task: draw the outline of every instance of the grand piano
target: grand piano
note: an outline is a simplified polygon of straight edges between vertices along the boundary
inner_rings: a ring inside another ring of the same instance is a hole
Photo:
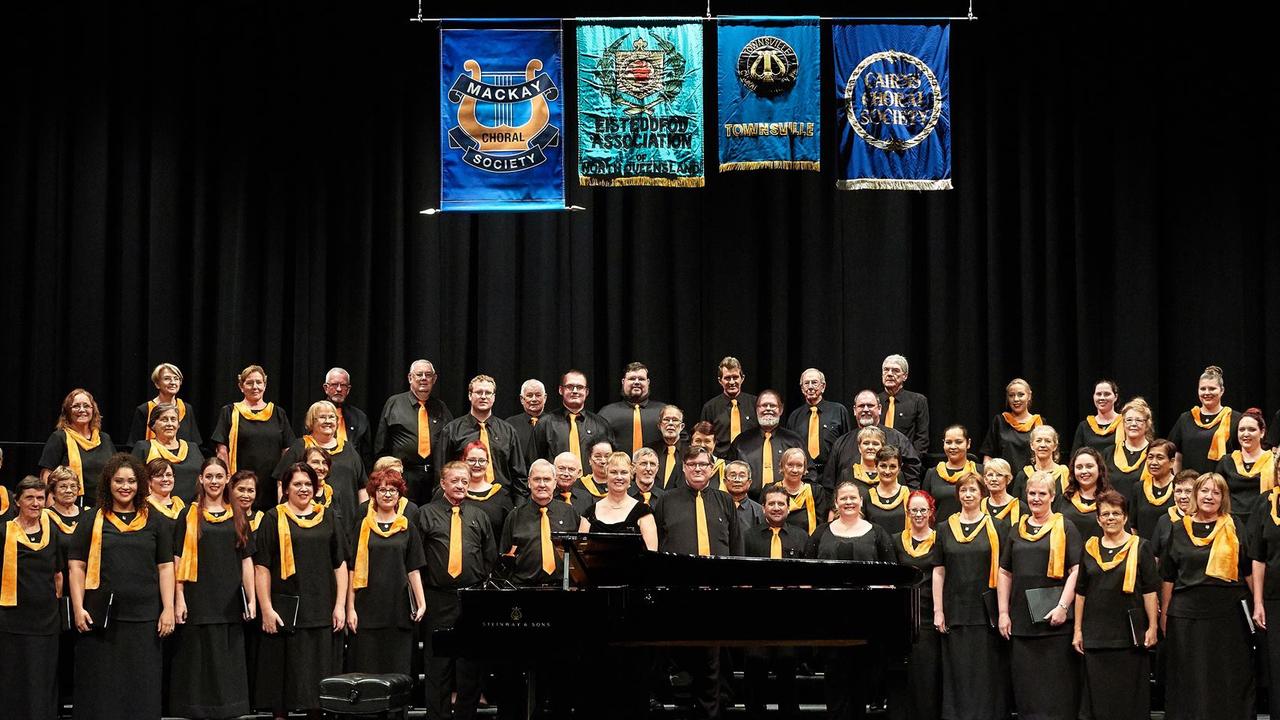
[[[496,577],[481,586],[460,590],[460,616],[453,628],[435,631],[432,644],[442,654],[479,658],[520,659],[522,648],[541,659],[589,657],[592,648],[607,646],[842,646],[874,644],[882,656],[905,655],[914,641],[920,621],[918,595],[924,577],[918,569],[893,563],[835,560],[704,557],[646,551],[638,534],[566,533],[552,536],[566,559],[562,581],[554,586],[520,587]],[[802,622],[761,623],[761,617],[773,611]]]

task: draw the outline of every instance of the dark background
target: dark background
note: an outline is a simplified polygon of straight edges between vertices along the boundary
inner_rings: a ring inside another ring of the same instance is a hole
[[[516,413],[519,381],[536,376],[553,388],[561,371],[580,366],[593,382],[592,408],[615,400],[622,365],[637,358],[652,367],[654,397],[679,402],[691,416],[717,391],[715,363],[726,354],[743,359],[749,391],[778,385],[795,405],[800,371],[813,365],[827,372],[830,396],[848,404],[857,388],[878,383],[880,359],[900,351],[913,363],[909,387],[931,396],[935,437],[949,421],[964,421],[980,439],[1010,377],[1025,376],[1035,388],[1035,407],[1067,437],[1089,408],[1093,380],[1106,375],[1152,402],[1161,431],[1194,402],[1198,373],[1209,362],[1225,367],[1228,405],[1280,406],[1280,385],[1267,358],[1277,349],[1276,263],[1280,221],[1273,37],[1264,22],[1201,3],[977,2],[978,21],[953,27],[951,61],[955,191],[931,193],[835,191],[832,113],[823,116],[824,173],[709,173],[706,189],[578,189],[570,142],[568,199],[586,213],[423,217],[417,211],[438,205],[438,28],[408,22],[413,2],[245,1],[200,5],[156,2],[28,3],[5,23],[0,119],[0,380],[0,441],[44,441],[71,386],[90,387],[105,410],[105,429],[122,443],[133,406],[153,396],[148,373],[160,361],[178,364],[207,436],[218,406],[239,398],[233,379],[242,366],[260,362],[270,373],[268,395],[298,420],[332,364],[348,367],[357,386],[350,401],[376,416],[387,394],[403,390],[409,361],[429,357],[441,374],[436,393],[461,413],[467,377],[483,371],[499,380],[499,414]],[[510,5],[508,14],[600,15],[599,4]],[[891,12],[913,15],[964,14],[962,2],[896,4]],[[785,9],[766,3],[715,3],[717,14],[776,14]],[[33,470],[35,454],[10,447],[5,478]],[[702,14],[696,3],[654,3],[634,12]],[[565,35],[568,109],[574,101],[571,25]],[[828,47],[822,67],[828,111],[833,87]],[[713,78],[714,33],[707,27],[708,78]],[[814,3],[785,12],[830,12],[830,4]],[[877,14],[875,7],[846,6],[851,14]]]

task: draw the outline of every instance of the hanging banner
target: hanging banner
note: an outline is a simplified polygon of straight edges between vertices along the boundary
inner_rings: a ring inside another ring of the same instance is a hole
[[[441,24],[441,210],[464,212],[562,210],[565,206],[563,141],[564,113],[562,96],[561,33],[559,20],[448,20]]]
[[[718,21],[718,58],[719,168],[720,172],[757,169],[820,170],[820,54],[819,17],[725,17]]]
[[[632,18],[624,20],[582,19],[577,30],[578,68],[579,177],[580,185],[605,187],[628,186],[700,187],[704,185],[703,92],[702,71],[703,59],[701,19]]]
[[[951,189],[951,138],[949,84],[949,25],[835,24],[831,26],[840,135],[838,154],[840,178],[836,185],[843,189],[881,189],[940,190]]]

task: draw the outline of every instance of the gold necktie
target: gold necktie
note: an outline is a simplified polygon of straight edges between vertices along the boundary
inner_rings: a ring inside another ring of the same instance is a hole
[[[669,481],[676,463],[676,456],[675,458],[676,449],[676,445],[669,445],[667,451],[666,466],[664,470],[663,481],[663,489],[669,487]]]
[[[578,415],[574,413],[568,413],[569,424],[568,449],[578,460],[580,468],[585,468],[587,467],[583,462],[579,432],[576,420]]]
[[[782,543],[780,537],[780,532],[781,528],[777,527],[773,527],[770,548],[770,558],[780,559],[783,557],[782,552]]]
[[[774,483],[773,459],[773,452],[771,442],[771,432],[765,432],[762,453],[762,488],[766,488]]]
[[[421,458],[427,458],[431,453],[430,423],[425,401],[419,405],[417,430],[418,434],[418,456]]]
[[[566,491],[561,493],[562,498],[565,504],[572,505],[572,491]]]
[[[530,426],[532,427],[536,427],[539,421],[539,417],[531,417],[530,420]]]
[[[551,534],[547,507],[540,507],[540,532],[542,563],[543,570],[549,575],[554,575],[556,566],[556,562],[551,538]]]
[[[708,556],[711,554],[705,506],[702,491],[698,491],[696,496],[695,505],[695,515],[698,547],[697,551],[700,556]]]
[[[449,538],[448,575],[455,578],[461,574],[462,570],[462,520],[460,514],[460,506],[453,506],[452,511]]]
[[[495,480],[494,475],[494,469],[493,455],[490,443],[490,439],[485,422],[481,421],[479,424],[479,440],[485,447],[490,460],[486,466],[486,478],[488,482],[492,484]]]
[[[345,443],[348,441],[347,429],[342,411],[339,407],[337,410],[337,434],[340,444]]]
[[[819,415],[817,406],[811,406],[808,427],[808,452],[811,459],[815,459],[821,452],[819,435],[820,427]]]
[[[731,400],[730,425],[730,440],[732,443],[741,432],[741,416],[737,399]]]
[[[893,428],[896,415],[895,412],[895,398],[891,395],[888,399],[887,414],[885,420],[885,427],[892,429]]]
[[[636,404],[633,408],[632,439],[632,452],[634,452],[643,446],[643,434],[641,420],[641,414],[640,405]]]

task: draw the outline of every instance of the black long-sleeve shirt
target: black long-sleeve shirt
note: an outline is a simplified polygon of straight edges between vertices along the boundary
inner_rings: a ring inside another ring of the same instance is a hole
[[[772,539],[774,535],[773,528],[766,524],[761,524],[748,529],[744,535],[744,555],[750,557],[770,558]],[[806,531],[793,525],[784,524],[779,531],[779,536],[781,540],[783,558],[804,558],[808,543],[809,537]]]
[[[699,493],[686,485],[680,488],[671,488],[653,510],[659,538],[659,551],[698,555],[696,512],[696,499]],[[730,496],[708,485],[701,493],[705,512],[710,554],[721,556],[741,556],[743,551],[743,538],[737,511]]]
[[[923,457],[928,455],[930,443],[930,425],[929,404],[926,396],[902,388],[894,398],[894,416],[893,429],[898,431],[908,438],[918,454]],[[876,395],[885,417],[881,419],[887,422],[889,410],[888,394],[883,390]]]
[[[553,462],[556,455],[571,450],[569,446],[570,428],[569,411],[562,407],[548,413],[544,413],[533,432],[533,448],[532,459],[541,458]],[[591,445],[602,439],[613,442],[613,434],[608,424],[598,415],[585,409],[577,415],[575,423],[578,430],[580,456],[585,470],[588,466]]]
[[[813,478],[821,477],[828,458],[830,449],[834,442],[854,427],[851,414],[844,405],[826,400],[822,400],[817,404],[819,423],[818,435],[820,451],[817,457],[809,457]],[[802,447],[808,457],[808,440],[809,424],[811,412],[807,403],[791,411],[786,420],[785,427],[801,437],[803,441]]]
[[[489,459],[494,475],[493,481],[500,483],[514,493],[523,496],[527,495],[526,477],[528,464],[525,460],[526,453],[520,442],[515,428],[504,420],[491,415],[485,422],[485,429],[488,435],[490,452]],[[462,458],[463,448],[480,439],[480,421],[470,412],[448,422],[440,432],[442,447],[442,462]]]
[[[711,422],[715,430],[716,446],[713,453],[719,458],[727,454],[732,438],[730,437],[732,400],[724,395],[720,394],[704,403],[699,419]],[[756,396],[742,391],[735,399],[738,405],[740,417],[740,432],[744,433],[759,425],[755,415]]]
[[[373,445],[375,455],[391,455],[403,461],[408,471],[410,465],[422,467],[437,463],[439,456],[440,431],[447,422],[453,419],[453,415],[443,401],[435,397],[429,397],[425,403],[430,424],[431,453],[425,457],[418,456],[418,411],[421,404],[411,392],[406,391],[392,396],[387,400],[380,416]]]
[[[503,527],[499,549],[504,555],[514,548],[515,568],[514,581],[526,585],[552,584],[560,581],[562,576],[562,553],[558,547],[554,547],[555,571],[549,575],[544,571],[541,547],[541,507],[532,501],[513,510],[507,517]],[[580,520],[579,514],[570,506],[553,498],[547,505],[548,524],[552,533],[577,532]]]
[[[479,582],[487,577],[497,557],[497,539],[485,511],[474,504],[464,502],[460,507],[462,526],[462,567],[460,575],[455,578],[448,574],[450,533],[453,507],[447,500],[441,498],[432,501],[421,507],[414,521],[422,538],[426,559],[426,566],[423,581],[426,587],[439,590],[454,590]]]
[[[610,427],[614,437],[619,445],[616,449],[629,453],[633,451],[632,444],[635,403],[623,400],[607,404],[599,410],[598,414]],[[641,446],[660,440],[659,421],[661,413],[666,404],[652,399],[639,403],[641,420],[642,439]]]
[[[748,491],[751,498],[759,501],[763,488],[764,474],[763,470],[765,433],[763,427],[758,426],[748,431],[744,431],[730,446],[727,456],[728,461],[741,460],[749,465],[751,472],[750,485]],[[805,442],[799,435],[778,425],[772,431],[769,439],[772,457],[771,461],[773,482],[781,481],[783,476],[781,458],[785,450],[793,448],[804,448]]]

